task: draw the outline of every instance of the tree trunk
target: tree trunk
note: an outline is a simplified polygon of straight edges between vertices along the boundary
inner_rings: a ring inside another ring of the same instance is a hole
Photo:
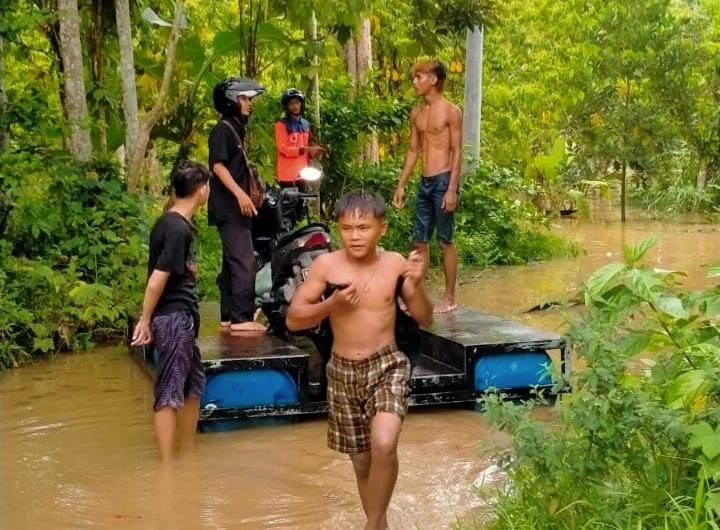
[[[92,145],[89,131],[86,126],[88,116],[80,35],[80,21],[77,0],[58,0],[60,36],[60,50],[64,67],[64,90],[66,117],[70,124],[71,132],[71,151],[75,160],[83,162],[89,161],[92,155]]]
[[[137,92],[135,81],[134,56],[132,42],[132,36],[129,4],[129,0],[115,0],[116,20],[120,54],[120,64],[122,87],[123,107],[125,127],[124,165],[127,173],[130,163],[130,156],[134,149],[134,145],[139,127]]]
[[[148,188],[150,192],[156,199],[160,199],[163,195],[164,182],[163,181],[155,143],[151,140],[148,145],[146,156],[146,164]]]
[[[248,8],[248,31],[246,35],[243,20],[245,9],[245,0],[238,0],[239,22],[240,58],[240,67],[239,71],[246,77],[253,79],[257,77],[259,70],[258,56],[257,35],[259,25],[263,18],[267,18],[267,1],[264,4],[265,9],[263,14],[263,3],[250,1]],[[254,5],[258,6],[256,12],[252,11]]]
[[[621,222],[625,223],[626,217],[626,198],[627,176],[627,163],[624,159],[622,163],[621,178]]]
[[[311,97],[313,116],[318,133],[315,138],[318,142],[322,142],[319,134],[320,128],[320,103],[319,80],[319,59],[316,53],[310,58],[310,61],[315,70],[313,75],[311,76],[309,85]],[[318,41],[317,30],[317,19],[314,9],[311,18],[311,23],[308,37],[312,40],[315,45]]]
[[[104,67],[103,44],[105,33],[104,0],[95,0],[93,4],[93,28],[91,40],[91,47],[90,54],[93,89],[97,90],[104,87]],[[98,107],[97,111],[98,115],[97,125],[98,143],[100,152],[106,153],[108,148],[107,141],[107,102],[104,97],[96,100]]]
[[[356,41],[352,38],[346,42],[343,48],[346,70],[353,82],[353,86],[357,86],[358,75],[357,52]]]
[[[363,18],[361,22],[359,35],[356,48],[357,58],[357,81],[359,86],[367,84],[369,72],[372,66],[371,20],[368,18]]]
[[[166,59],[160,91],[153,107],[143,118],[138,130],[136,140],[129,154],[129,161],[126,180],[129,192],[133,193],[137,191],[146,151],[152,129],[167,112],[165,104],[169,91],[174,69],[183,10],[184,0],[177,0],[175,14],[169,42],[166,49]]]
[[[707,183],[708,167],[709,165],[707,159],[701,159],[700,161],[698,173],[697,177],[696,186],[698,191],[703,191],[706,187]]]
[[[4,60],[4,44],[2,34],[0,34],[0,116],[4,115],[6,103],[6,98],[4,82],[4,75],[5,71]],[[9,137],[7,125],[0,124],[0,153],[4,152],[7,148],[9,144]]]
[[[47,18],[39,26],[48,40],[52,53],[49,57],[51,61],[50,71],[56,72],[59,79],[62,80],[65,72],[61,50],[59,34],[59,23],[56,18]],[[48,11],[57,7],[56,0],[34,0],[34,4],[42,11]],[[64,82],[59,82],[58,93],[63,110],[64,115],[67,115],[65,92],[66,88]],[[63,136],[62,142],[64,150],[71,151],[71,142],[69,137]]]
[[[358,88],[368,84],[369,74],[372,67],[372,43],[371,22],[371,18],[363,18],[361,22],[357,43],[355,47],[356,57],[356,72],[355,83]],[[376,131],[372,131],[365,144],[364,149],[364,160],[376,165],[379,161],[379,153],[378,140]]]

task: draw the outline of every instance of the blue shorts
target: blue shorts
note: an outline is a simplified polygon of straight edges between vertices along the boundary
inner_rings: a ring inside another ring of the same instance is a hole
[[[454,228],[454,212],[444,212],[441,206],[443,198],[448,188],[450,180],[450,172],[448,171],[429,177],[421,177],[418,189],[415,214],[413,241],[419,243],[428,243],[433,234],[434,230],[437,230],[437,238],[442,243],[452,243]]]

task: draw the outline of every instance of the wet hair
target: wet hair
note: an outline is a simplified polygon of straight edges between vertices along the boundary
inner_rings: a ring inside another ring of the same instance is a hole
[[[413,75],[417,73],[429,73],[434,75],[437,79],[437,89],[442,92],[443,91],[446,78],[446,72],[444,64],[436,59],[422,59],[414,65],[411,71]]]
[[[344,194],[337,203],[335,209],[335,217],[338,221],[343,215],[355,213],[360,214],[372,214],[376,219],[384,220],[386,208],[384,198],[379,194],[374,192],[362,190],[353,190]]]
[[[199,163],[187,160],[178,162],[172,171],[171,178],[172,188],[176,197],[181,198],[191,197],[197,189],[209,182],[211,174],[205,166]]]

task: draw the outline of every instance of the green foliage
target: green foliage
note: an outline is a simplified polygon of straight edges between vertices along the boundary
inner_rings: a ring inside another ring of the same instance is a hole
[[[584,368],[572,377],[572,393],[562,395],[556,405],[557,421],[549,423],[532,418],[532,409],[544,400],[532,400],[519,407],[503,401],[499,395],[489,395],[485,400],[488,420],[513,436],[513,450],[504,458],[509,484],[498,493],[496,516],[485,528],[496,529],[539,528],[549,529],[624,528],[715,529],[720,512],[720,362],[717,318],[720,313],[720,287],[698,292],[681,292],[682,272],[657,270],[642,264],[643,256],[659,238],[651,238],[624,250],[625,262],[607,265],[591,275],[582,293],[586,311],[572,320],[566,337]]]
[[[547,220],[536,208],[519,199],[532,191],[519,175],[510,170],[484,164],[475,172],[463,176],[459,207],[456,216],[457,247],[463,262],[479,265],[502,264],[517,264],[576,254],[578,250],[576,246],[553,234],[545,228]]]
[[[216,227],[207,225],[207,211],[202,208],[193,219],[193,223],[197,230],[195,241],[196,254],[198,269],[197,289],[201,300],[219,300],[219,289],[216,281],[222,265],[222,244]]]
[[[498,6],[498,23],[486,32],[486,48],[494,51],[484,56],[483,147],[485,155],[501,166],[518,167],[539,151],[548,152],[555,137],[565,136],[574,146],[575,157],[560,179],[569,189],[582,180],[605,180],[614,165],[632,168],[628,189],[636,189],[642,205],[666,211],[673,208],[673,193],[665,193],[671,186],[682,192],[680,210],[686,210],[689,203],[702,210],[712,206],[717,193],[713,189],[703,196],[704,180],[695,178],[707,169],[707,183],[718,184],[718,107],[717,102],[718,70],[717,66],[720,4],[713,0],[692,3],[649,0],[631,3],[537,1],[530,3],[513,0]],[[699,189],[695,197],[690,196],[693,185]]]
[[[686,180],[673,181],[668,178],[651,182],[646,189],[638,188],[630,195],[633,202],[652,212],[662,215],[673,216],[697,211],[710,212],[718,210],[718,199],[720,199],[720,187],[716,184],[711,184],[702,189],[698,189],[694,182]]]
[[[374,96],[368,91],[360,91],[353,99],[348,98],[353,86],[348,78],[341,78],[323,86],[322,99],[322,127],[318,132],[321,136],[323,142],[329,146],[329,153],[323,158],[322,162],[325,173],[322,184],[322,190],[329,197],[337,198],[350,188],[349,183],[355,173],[360,185],[369,182],[377,181],[377,176],[384,174],[382,189],[389,191],[393,180],[386,169],[373,170],[369,169],[361,169],[358,160],[361,155],[364,143],[372,131],[377,131],[382,138],[405,133],[408,127],[407,121],[411,105],[409,101],[403,102],[392,99],[380,99]],[[333,204],[327,204],[326,210],[331,211]]]
[[[3,265],[0,295],[4,314],[0,321],[0,336],[3,340],[0,361],[2,367],[12,366],[30,354],[89,347],[97,339],[122,331],[130,309],[139,305],[147,264],[147,217],[142,204],[127,194],[114,165],[100,161],[84,166],[69,163],[62,153],[50,153],[46,156],[21,152],[10,152],[0,156],[0,163],[8,169],[3,180],[13,205],[0,255]]]
[[[462,264],[484,266],[498,264],[518,264],[576,254],[578,247],[553,234],[545,227],[546,219],[533,207],[515,198],[528,191],[522,179],[508,170],[483,164],[477,171],[463,176],[460,202],[456,216],[455,244]],[[343,182],[344,190],[359,188],[380,192],[388,203],[387,216],[389,223],[389,229],[382,242],[383,247],[406,253],[410,250],[413,225],[413,216],[417,187],[410,185],[406,190],[406,207],[399,211],[389,205],[397,183],[399,163],[386,163],[378,166],[358,164],[348,164],[346,177]],[[432,252],[431,258],[435,264],[439,263],[440,252]]]

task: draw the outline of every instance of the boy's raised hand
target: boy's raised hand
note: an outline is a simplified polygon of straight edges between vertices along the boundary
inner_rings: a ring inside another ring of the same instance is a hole
[[[420,285],[424,280],[425,271],[424,270],[424,260],[418,251],[412,251],[409,255],[406,261],[404,270],[402,276],[407,280],[416,285]]]

